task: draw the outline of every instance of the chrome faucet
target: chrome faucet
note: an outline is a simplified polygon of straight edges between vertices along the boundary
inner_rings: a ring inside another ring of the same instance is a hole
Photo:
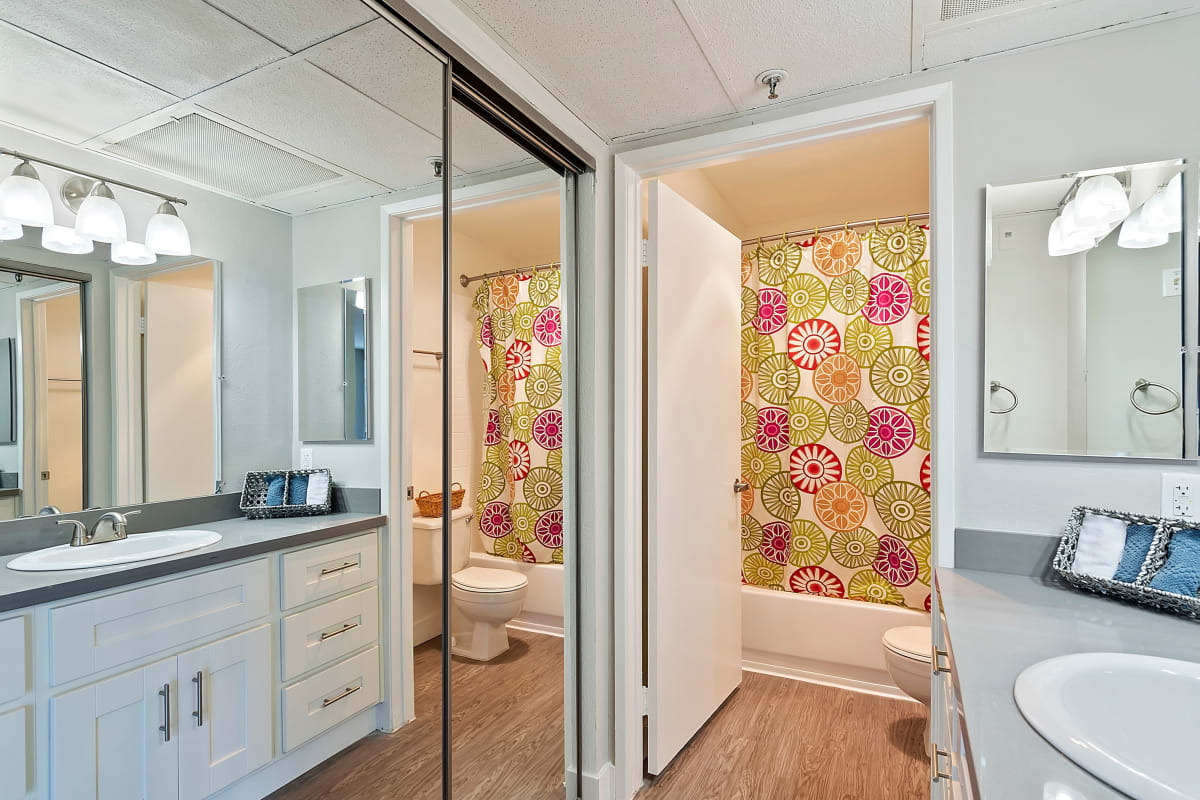
[[[74,529],[70,545],[74,547],[120,540],[127,538],[127,517],[141,513],[140,509],[122,513],[115,511],[110,511],[101,515],[93,525],[90,531],[80,520],[66,520],[58,521],[57,525],[73,525]]]

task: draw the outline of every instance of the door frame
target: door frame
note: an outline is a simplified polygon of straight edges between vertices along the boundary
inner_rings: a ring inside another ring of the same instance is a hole
[[[380,387],[386,398],[377,430],[386,447],[382,448],[383,513],[388,516],[389,544],[385,561],[389,585],[399,587],[385,598],[385,625],[388,654],[385,664],[385,706],[380,726],[393,731],[415,719],[415,679],[413,659],[412,503],[405,494],[412,481],[410,376],[413,364],[412,348],[428,344],[414,337],[410,315],[403,312],[413,293],[413,223],[442,216],[443,198],[440,192],[380,206],[380,318],[385,325],[380,346],[382,363],[391,364],[386,385]],[[453,210],[477,208],[526,197],[554,194],[560,196],[561,301],[564,318],[564,410],[571,411],[564,435],[572,456],[564,460],[565,541],[574,546],[564,548],[564,644],[565,648],[564,707],[567,790],[572,791],[572,774],[575,768],[577,711],[570,702],[576,695],[575,648],[570,645],[577,642],[576,586],[578,581],[579,529],[577,478],[578,439],[575,282],[575,182],[542,170],[495,179],[453,190]]]
[[[952,85],[942,83],[771,121],[627,151],[614,158],[615,360],[614,590],[615,702],[615,798],[631,798],[643,783],[643,719],[646,707],[642,661],[643,644],[642,481],[642,312],[641,181],[680,171],[777,151],[810,142],[926,117],[930,124],[931,253],[932,301],[936,323],[932,331],[932,470],[933,504],[932,540],[938,566],[953,564],[954,497],[953,274],[953,153]],[[934,608],[937,604],[936,587],[932,587]]]

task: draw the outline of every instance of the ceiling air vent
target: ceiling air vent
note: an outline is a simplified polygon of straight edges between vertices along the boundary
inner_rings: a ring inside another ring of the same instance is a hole
[[[992,10],[1025,1],[1023,0],[941,0],[941,10],[940,17],[941,21],[949,21],[958,18]]]
[[[173,120],[103,147],[104,151],[134,162],[205,185],[226,193],[252,200],[329,182],[342,176],[338,173],[263,141],[221,124],[199,114],[191,113],[177,120]]]

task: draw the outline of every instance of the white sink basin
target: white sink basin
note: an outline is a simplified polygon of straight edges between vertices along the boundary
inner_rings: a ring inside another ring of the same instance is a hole
[[[1195,800],[1200,797],[1200,760],[1197,749],[1200,736],[1200,663],[1120,653],[1081,653],[1049,659],[1029,667],[1018,676],[1013,690],[1017,704],[1029,724],[1068,758],[1108,784],[1140,800]]]
[[[68,570],[109,566],[169,556],[212,545],[222,539],[221,534],[206,530],[174,530],[158,532],[131,534],[126,539],[76,547],[62,545],[32,552],[19,556],[8,563],[8,569],[22,571],[45,571]]]

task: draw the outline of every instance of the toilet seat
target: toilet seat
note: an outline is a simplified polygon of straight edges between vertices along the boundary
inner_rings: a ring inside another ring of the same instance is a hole
[[[932,663],[932,632],[930,628],[922,626],[905,626],[890,629],[883,635],[883,643],[886,648],[897,656],[927,663]]]
[[[475,593],[498,593],[514,591],[525,587],[528,583],[527,577],[521,573],[512,570],[477,567],[468,567],[452,575],[452,586],[467,591]]]

